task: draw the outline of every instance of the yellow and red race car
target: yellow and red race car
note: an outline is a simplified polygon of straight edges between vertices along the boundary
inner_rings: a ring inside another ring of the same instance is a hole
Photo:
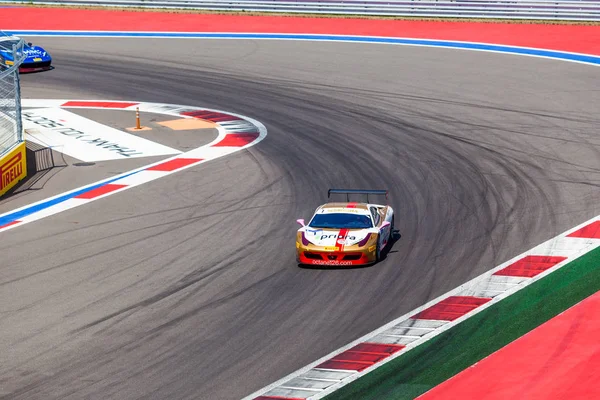
[[[388,194],[387,190],[373,190],[329,189],[328,198],[333,194],[345,194],[347,202],[332,202],[319,206],[308,224],[302,218],[296,221],[302,226],[297,232],[296,246],[297,254],[298,265],[347,266],[372,264],[381,260],[381,253],[391,241],[394,230],[394,211],[390,205],[373,204],[369,202],[369,195],[384,195],[387,200]],[[360,194],[367,195],[367,202],[351,202],[349,198],[350,194]]]

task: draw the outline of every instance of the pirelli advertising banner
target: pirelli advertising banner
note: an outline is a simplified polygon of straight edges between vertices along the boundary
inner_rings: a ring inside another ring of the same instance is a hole
[[[26,147],[25,142],[22,142],[5,155],[0,158],[0,196],[4,195],[9,190],[25,177],[27,173],[26,162]]]

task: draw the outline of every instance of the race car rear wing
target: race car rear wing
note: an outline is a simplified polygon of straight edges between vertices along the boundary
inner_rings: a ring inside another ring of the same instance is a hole
[[[388,190],[369,190],[347,189],[328,189],[328,198],[330,198],[332,194],[346,194],[346,200],[350,203],[350,194],[365,194],[367,197],[367,203],[369,203],[369,195],[384,195],[387,202],[388,196]]]

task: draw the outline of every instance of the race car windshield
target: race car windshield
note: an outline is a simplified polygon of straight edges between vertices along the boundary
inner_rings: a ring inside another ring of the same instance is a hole
[[[10,51],[12,51],[13,47],[13,45],[17,45],[19,44],[19,40],[7,39],[9,40],[0,40],[0,49]]]
[[[371,219],[366,215],[343,213],[332,213],[328,214],[316,214],[309,225],[312,228],[321,228],[325,229],[329,228],[334,229],[364,229],[372,227]]]

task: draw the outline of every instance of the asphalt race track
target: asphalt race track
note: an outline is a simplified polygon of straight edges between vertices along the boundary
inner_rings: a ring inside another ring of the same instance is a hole
[[[457,50],[382,45],[240,40],[196,40],[35,38],[54,56],[56,70],[22,77],[22,97],[130,100],[195,105],[235,112],[261,121],[268,128],[268,138],[250,149],[6,232],[0,242],[4,261],[0,273],[0,399],[239,399],[545,240],[600,213],[600,159],[598,70],[591,66],[544,59]],[[295,219],[309,217],[331,187],[389,188],[401,237],[381,264],[368,268],[334,270],[297,268],[294,257]]]

